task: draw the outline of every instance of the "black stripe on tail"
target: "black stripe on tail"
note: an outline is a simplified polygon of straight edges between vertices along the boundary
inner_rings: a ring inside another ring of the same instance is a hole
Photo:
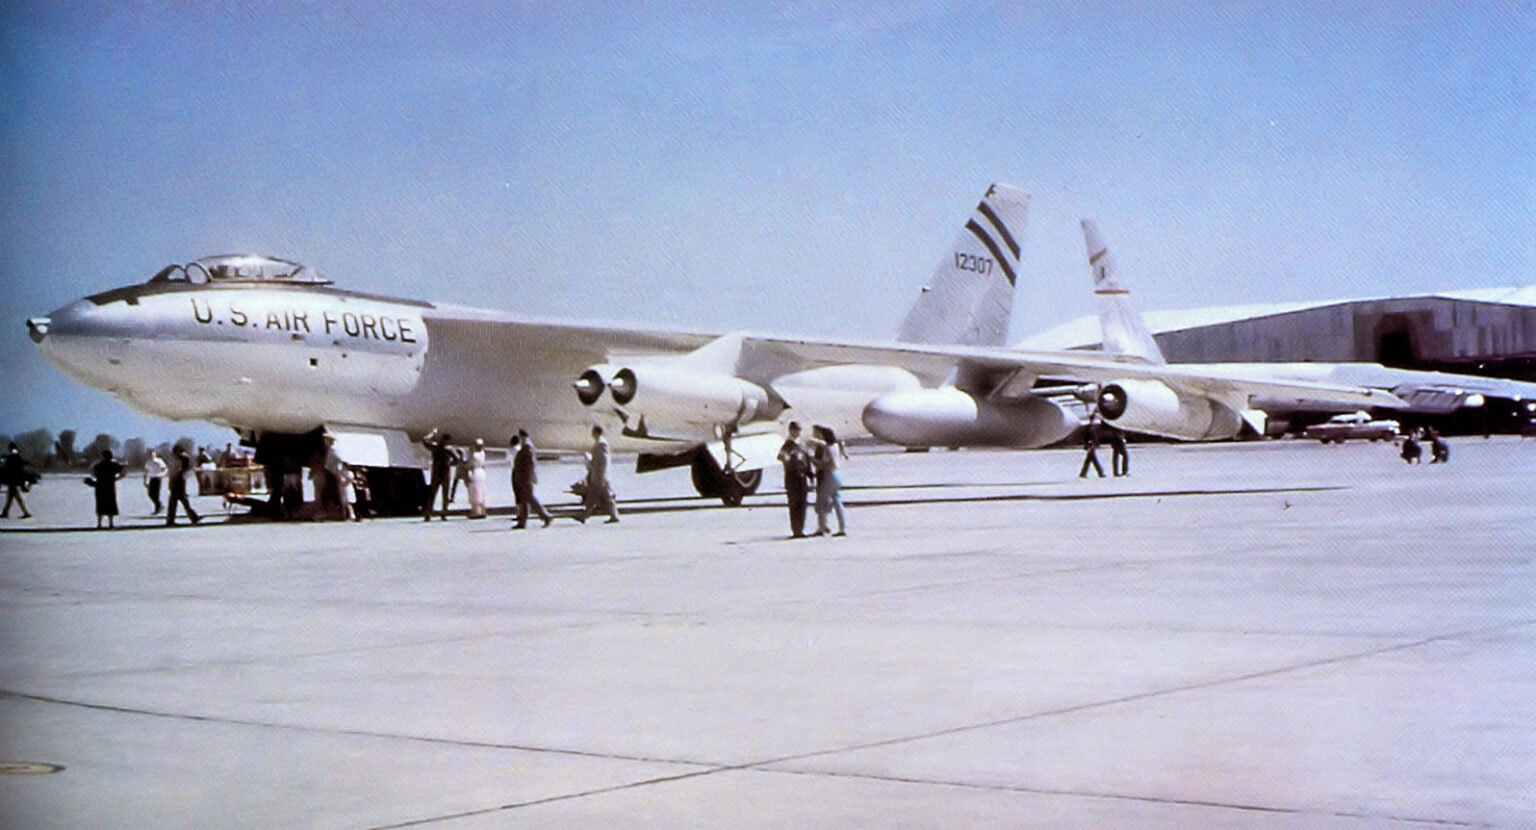
[[[981,226],[972,219],[967,222],[966,228],[981,241],[993,256],[1003,270],[1011,286],[1015,285],[1016,276],[1014,271],[1007,260],[992,239]]]
[[[1020,257],[1020,248],[1006,227],[984,201],[978,204],[978,209],[989,221],[999,233],[1016,260]]]

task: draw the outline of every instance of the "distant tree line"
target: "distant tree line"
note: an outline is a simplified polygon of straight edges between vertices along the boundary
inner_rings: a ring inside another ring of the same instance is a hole
[[[75,430],[65,429],[56,436],[47,428],[39,428],[13,436],[0,433],[0,452],[12,442],[16,443],[23,458],[36,469],[59,472],[79,470],[87,470],[100,459],[103,450],[111,450],[115,458],[128,467],[140,467],[148,460],[150,447],[143,438],[135,437],[122,441],[110,434],[101,433],[84,446],[79,446],[79,436]],[[190,436],[182,436],[173,443],[163,442],[153,447],[163,458],[169,458],[175,449],[184,449],[190,454],[195,452],[196,442]]]

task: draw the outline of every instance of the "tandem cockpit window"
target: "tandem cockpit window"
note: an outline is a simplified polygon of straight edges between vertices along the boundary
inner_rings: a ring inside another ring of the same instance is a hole
[[[166,267],[152,277],[150,283],[183,281],[198,284],[271,283],[284,284],[326,285],[332,282],[319,272],[301,264],[274,258],[252,255],[225,255],[204,258],[183,265],[173,264]]]

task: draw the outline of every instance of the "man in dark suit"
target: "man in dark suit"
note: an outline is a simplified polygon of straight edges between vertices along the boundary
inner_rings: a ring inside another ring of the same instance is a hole
[[[1080,478],[1086,478],[1090,466],[1095,470],[1100,478],[1104,478],[1104,472],[1096,454],[1102,439],[1101,431],[1102,427],[1099,419],[1096,414],[1090,420],[1084,431],[1083,440],[1084,440],[1085,456],[1079,475]]]
[[[792,534],[792,538],[803,538],[804,534],[809,477],[812,469],[810,455],[800,440],[801,428],[799,422],[791,422],[788,426],[788,437],[778,453],[778,459],[784,468],[784,480]]]
[[[444,433],[434,441],[435,429],[433,434],[429,434],[423,441],[431,453],[431,468],[427,496],[424,506],[424,521],[431,521],[433,504],[438,493],[442,493],[441,520],[446,521],[449,502],[451,497],[449,476],[453,468],[460,460],[457,452],[450,446],[451,436]]]
[[[32,517],[23,496],[24,491],[30,484],[31,478],[27,463],[20,454],[18,444],[11,442],[5,457],[0,462],[0,478],[8,491],[3,512],[0,517],[9,518],[9,512],[13,503],[19,506],[23,519]]]
[[[169,483],[169,499],[167,507],[167,526],[174,526],[178,503],[182,506],[193,524],[200,523],[200,518],[189,502],[187,492],[187,476],[194,471],[194,463],[185,448],[177,448],[174,452]]]
[[[543,521],[545,528],[552,522],[552,517],[534,494],[534,486],[537,482],[535,449],[526,431],[520,429],[518,435],[512,438],[512,446],[514,453],[511,478],[517,513],[514,529],[525,528],[530,505]]]
[[[1112,451],[1112,472],[1115,477],[1127,476],[1129,472],[1129,460],[1127,442],[1123,431],[1115,427],[1106,426]]]

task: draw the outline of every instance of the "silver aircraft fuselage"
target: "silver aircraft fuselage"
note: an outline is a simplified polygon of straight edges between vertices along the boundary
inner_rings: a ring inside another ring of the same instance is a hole
[[[522,427],[543,447],[574,450],[590,446],[593,423],[607,424],[615,450],[674,451],[711,439],[707,434],[625,438],[620,417],[602,407],[583,407],[570,386],[583,369],[618,355],[664,357],[684,353],[710,342],[717,335],[519,317],[502,312],[364,294],[322,285],[172,280],[155,281],[96,294],[29,321],[32,336],[45,357],[76,381],[111,393],[146,413],[177,420],[201,420],[253,432],[303,433],[324,425],[352,425],[404,431],[414,439],[434,430],[501,444]],[[815,396],[823,407],[802,399],[801,417],[814,417],[847,431],[859,429],[859,414],[871,396],[902,382],[882,376],[863,379],[873,390],[847,389]]]
[[[97,293],[27,323],[32,337],[46,357],[71,376],[156,416],[229,425],[260,441],[263,435],[385,432],[417,441],[432,430],[500,445],[522,428],[542,447],[585,449],[594,423],[605,426],[614,449],[677,458],[705,446],[725,464],[735,454],[749,470],[776,464],[778,426],[791,419],[906,445],[1035,447],[1063,440],[1081,426],[1078,408],[1034,387],[1043,378],[1112,396],[1116,407],[1099,409],[1125,429],[1187,440],[1230,438],[1255,395],[1319,401],[1345,409],[1402,403],[1383,391],[1302,381],[1257,380],[1204,366],[1166,366],[1078,352],[1033,352],[994,347],[967,321],[999,319],[999,299],[970,257],[944,258],[908,320],[953,323],[919,341],[861,341],[743,333],[699,333],[635,325],[553,320],[341,290],[304,265],[267,257],[228,254],[167,267],[144,284]],[[972,219],[958,241],[980,251]],[[978,210],[991,216],[991,190]]]

